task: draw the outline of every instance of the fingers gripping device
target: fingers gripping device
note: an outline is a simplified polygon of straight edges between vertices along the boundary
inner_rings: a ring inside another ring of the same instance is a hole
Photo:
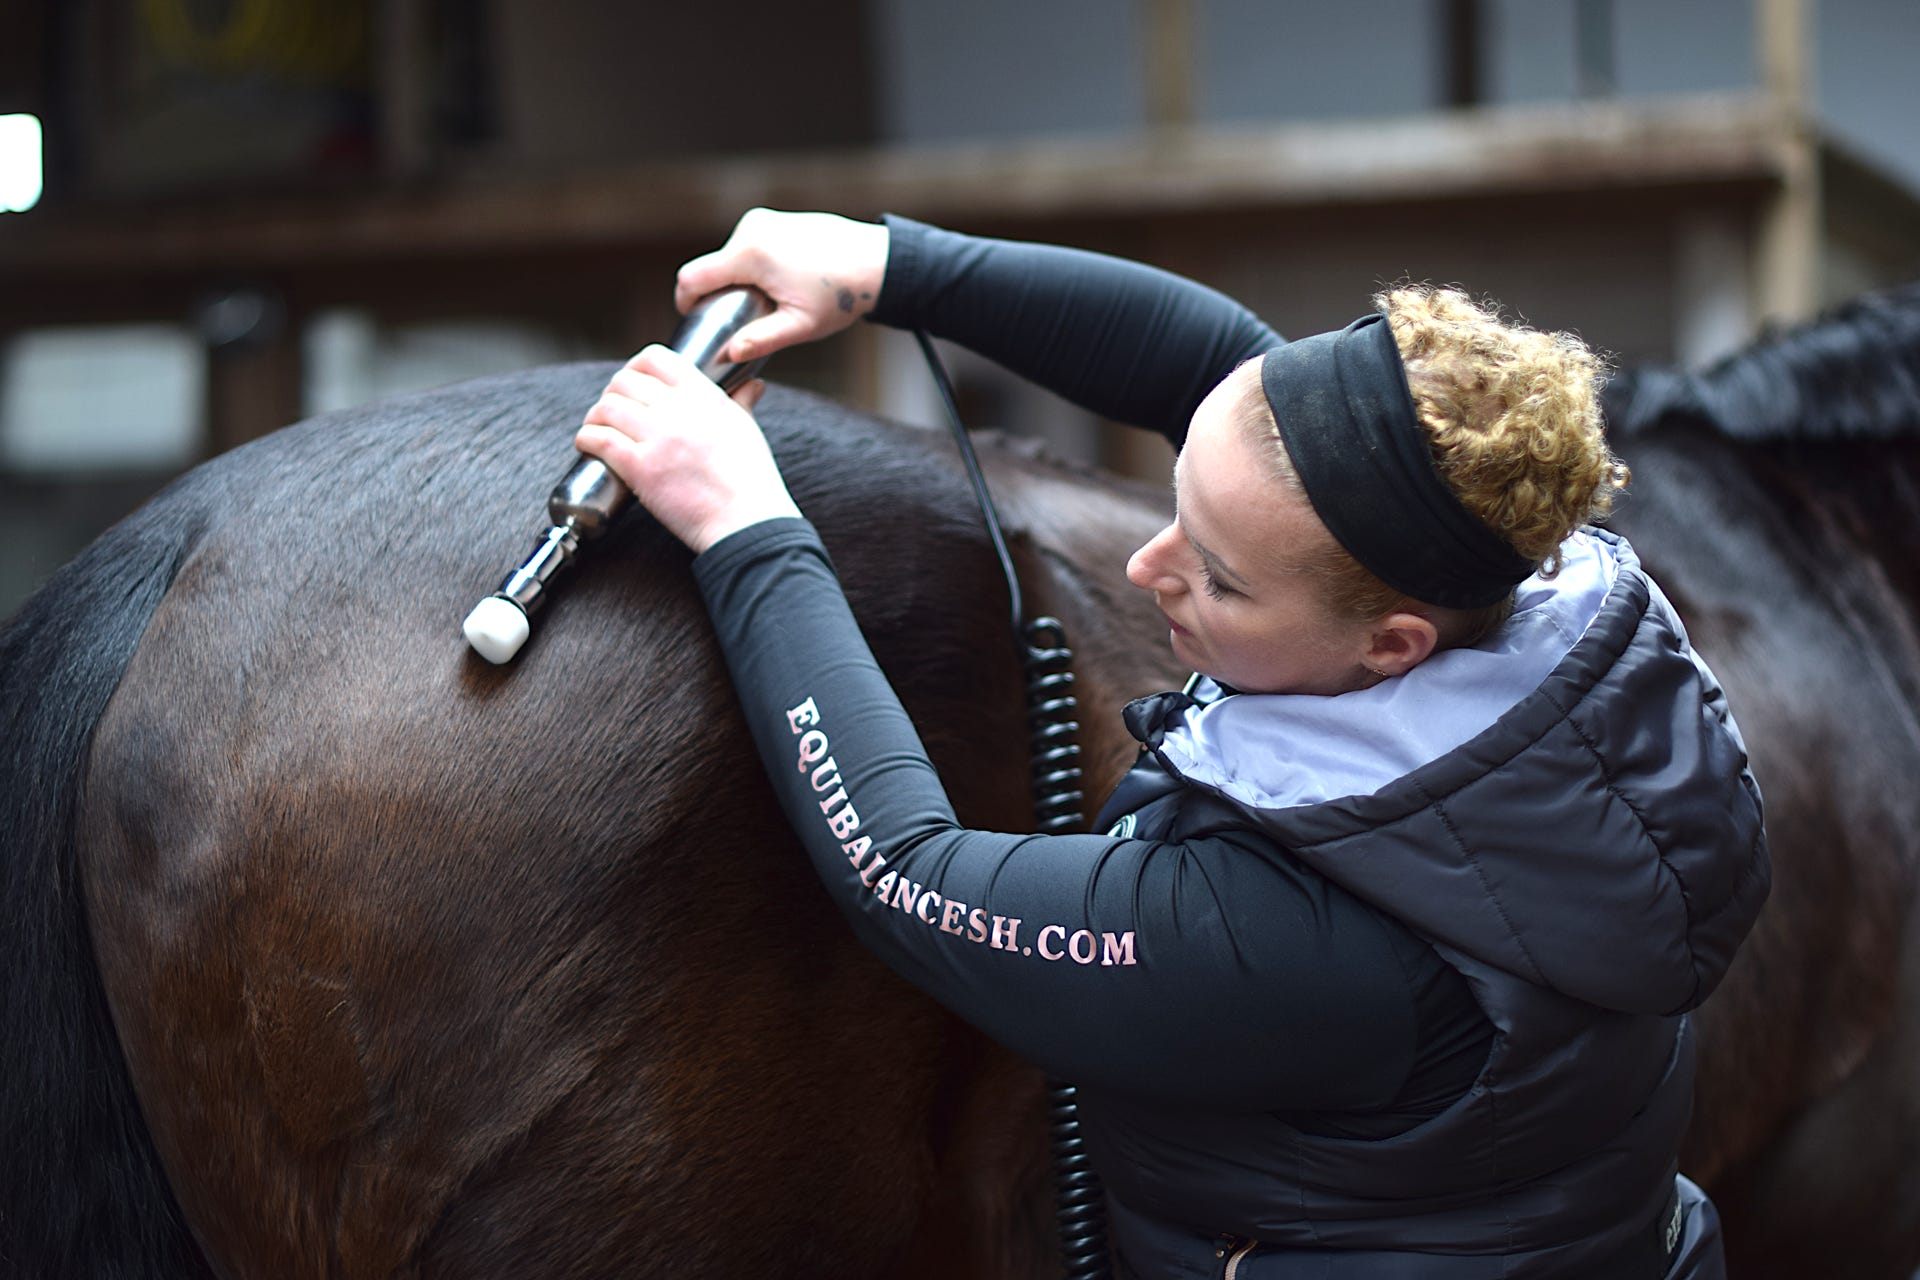
[[[601,536],[633,495],[621,480],[599,459],[581,456],[550,494],[547,507],[551,524],[525,562],[506,576],[495,593],[481,600],[464,620],[463,631],[470,646],[490,662],[503,665],[517,654],[530,635],[532,618],[544,604],[550,582],[572,562],[582,544]],[[735,363],[723,357],[728,343],[742,327],[774,311],[774,304],[758,289],[739,287],[716,292],[693,306],[667,345],[695,363],[703,373],[728,391],[756,375],[763,361]]]

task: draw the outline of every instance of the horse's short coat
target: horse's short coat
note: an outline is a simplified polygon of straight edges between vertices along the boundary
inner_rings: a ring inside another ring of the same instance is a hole
[[[675,544],[641,516],[589,550],[512,668],[489,668],[460,642],[462,614],[528,547],[572,428],[610,370],[579,365],[495,379],[310,422],[229,454],[188,476],[68,567],[0,635],[0,822],[8,834],[0,928],[0,1270],[77,1276],[524,1275],[1040,1276],[1049,1274],[1038,1078],[916,995],[856,948],[806,870],[764,790]],[[1748,352],[1714,378],[1628,377],[1612,403],[1637,482],[1619,517],[1727,686],[1769,801],[1776,897],[1724,987],[1702,1013],[1702,1087],[1686,1163],[1720,1198],[1738,1274],[1905,1276],[1920,1260],[1919,962],[1912,919],[1920,692],[1915,420],[1920,296],[1886,299],[1852,347],[1817,329]],[[1003,595],[957,470],[939,441],[776,390],[761,410],[802,505],[821,525],[862,623],[970,823],[1025,823],[1024,731]],[[1165,518],[1165,496],[1076,475],[995,449],[989,463],[1035,605],[1063,617],[1078,648],[1094,800],[1128,760],[1119,703],[1175,680],[1152,602],[1122,583],[1124,557]],[[1873,378],[1906,380],[1869,413],[1876,440],[1739,439],[1741,393],[1755,368],[1782,366],[1803,426]]]

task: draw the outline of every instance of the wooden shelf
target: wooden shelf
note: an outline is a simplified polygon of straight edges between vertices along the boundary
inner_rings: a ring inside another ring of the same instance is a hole
[[[1275,127],[1168,129],[1148,136],[770,155],[661,163],[547,176],[472,172],[439,176],[428,186],[300,195],[207,197],[132,205],[55,208],[0,220],[0,278],[132,276],[581,251],[636,250],[671,242],[712,240],[747,207],[828,208],[864,215],[891,208],[938,220],[1012,222],[1164,215],[1225,209],[1390,203],[1664,187],[1771,187],[1778,184],[1796,127],[1758,95],[1739,95],[1483,109],[1408,118]]]

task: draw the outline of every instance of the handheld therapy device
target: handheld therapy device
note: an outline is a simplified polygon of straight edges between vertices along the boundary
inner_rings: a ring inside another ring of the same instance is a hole
[[[547,505],[550,526],[525,562],[506,576],[496,591],[476,604],[463,623],[463,633],[473,649],[490,662],[503,665],[515,657],[531,634],[531,620],[544,603],[552,580],[576,557],[581,545],[602,535],[633,495],[625,485],[600,459],[581,456],[550,494]],[[694,362],[701,372],[728,391],[755,375],[763,362],[733,363],[722,356],[729,342],[745,325],[772,312],[775,304],[756,288],[740,287],[721,290],[701,300],[688,313],[667,345]]]

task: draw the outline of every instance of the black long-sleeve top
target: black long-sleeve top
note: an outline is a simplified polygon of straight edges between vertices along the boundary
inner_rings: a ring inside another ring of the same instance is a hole
[[[817,535],[806,521],[782,518],[741,530],[698,557],[694,566],[764,766],[822,881],[865,945],[905,977],[982,1031],[1064,1079],[1158,1100],[1285,1112],[1431,1114],[1470,1083],[1487,1031],[1459,976],[1404,927],[1308,869],[1255,831],[1226,831],[1177,844],[1099,835],[1037,836],[962,829],[915,731],[860,634]],[[1086,252],[966,237],[891,218],[890,256],[876,320],[918,327],[961,343],[1103,415],[1162,431],[1178,445],[1194,406],[1239,362],[1282,340],[1239,304],[1180,277]],[[1232,1028],[1233,1053],[1219,1052],[1223,1028]]]

